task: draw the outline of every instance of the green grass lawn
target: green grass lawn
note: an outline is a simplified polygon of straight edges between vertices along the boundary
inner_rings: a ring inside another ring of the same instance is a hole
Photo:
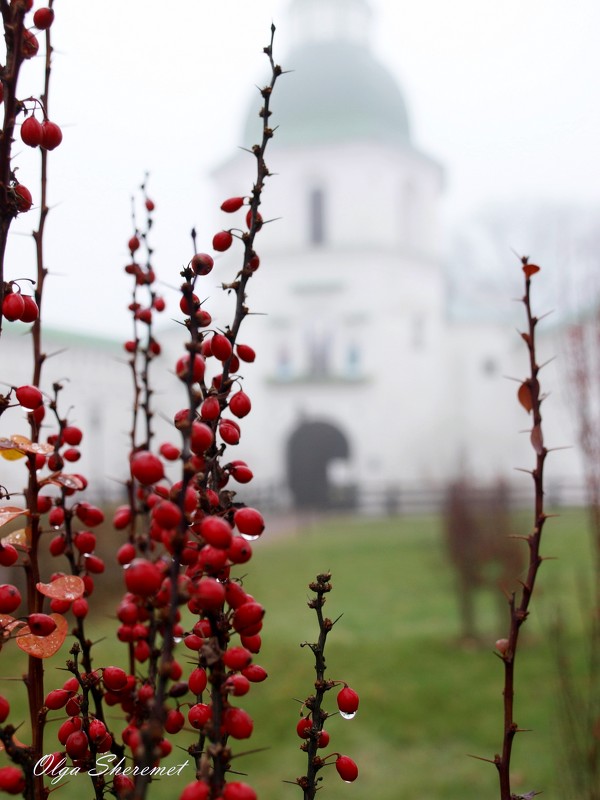
[[[315,614],[307,608],[308,584],[319,571],[331,570],[334,589],[325,608],[331,618],[343,615],[330,636],[327,657],[329,678],[345,680],[361,694],[360,711],[352,722],[335,715],[327,726],[332,738],[329,750],[346,753],[357,761],[361,773],[356,784],[344,785],[333,769],[323,770],[326,796],[332,800],[357,797],[381,800],[481,800],[498,796],[496,768],[468,755],[492,758],[502,743],[502,664],[494,655],[494,641],[506,634],[507,624],[499,621],[497,598],[483,592],[479,599],[478,618],[482,645],[466,647],[461,643],[453,574],[445,558],[439,520],[436,516],[382,520],[353,519],[332,521],[283,538],[266,534],[255,546],[255,557],[246,567],[246,588],[267,607],[261,655],[255,659],[269,671],[269,681],[254,687],[242,704],[255,718],[255,733],[247,743],[236,743],[236,751],[267,748],[234,761],[263,799],[275,800],[301,797],[300,789],[283,783],[304,773],[305,766],[295,729],[300,707],[297,701],[311,693],[314,669],[310,650],[299,645],[317,636]],[[557,559],[543,563],[529,621],[526,625],[517,664],[516,717],[521,727],[533,730],[517,737],[514,755],[514,791],[542,790],[547,798],[565,798],[556,693],[557,673],[553,645],[553,622],[560,607],[570,626],[569,650],[579,665],[581,636],[580,589],[589,578],[590,560],[583,513],[569,512],[548,522],[542,552]],[[111,638],[110,604],[98,624],[108,637],[98,648],[96,664],[123,663],[124,647]],[[70,798],[92,796],[84,777],[76,778],[57,795]],[[180,782],[173,778],[158,784],[152,798],[176,798]],[[19,674],[7,649],[2,676]],[[61,660],[48,665],[49,682]],[[194,777],[191,768],[185,775],[186,782]],[[329,708],[336,707],[333,692]]]

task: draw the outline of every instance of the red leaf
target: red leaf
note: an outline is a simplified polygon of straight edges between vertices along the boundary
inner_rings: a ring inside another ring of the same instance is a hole
[[[57,578],[49,584],[37,583],[36,587],[39,592],[47,597],[71,601],[75,600],[83,596],[85,589],[84,581],[80,577],[72,575],[68,575]]]
[[[31,531],[29,527],[27,527],[12,532],[5,536],[1,540],[3,546],[9,544],[25,550],[29,549],[31,542]]]
[[[526,381],[519,386],[518,392],[518,399],[521,404],[527,412],[531,412],[533,407],[533,402],[531,390],[529,385]]]
[[[535,425],[532,430],[530,439],[533,447],[535,451],[538,455],[542,455],[544,445],[543,444],[543,438],[541,429],[539,425]]]
[[[17,517],[23,514],[28,514],[27,510],[16,507],[5,506],[0,508],[0,527],[3,526]]]
[[[48,658],[55,654],[61,647],[67,635],[68,629],[68,621],[60,614],[53,613],[49,615],[55,620],[57,627],[52,633],[44,637],[32,635],[28,626],[24,626],[21,633],[16,637],[16,641],[19,648],[30,655],[36,658]]]
[[[525,263],[523,266],[523,271],[528,279],[529,278],[536,273],[540,271],[540,267],[536,265],[532,264]]]

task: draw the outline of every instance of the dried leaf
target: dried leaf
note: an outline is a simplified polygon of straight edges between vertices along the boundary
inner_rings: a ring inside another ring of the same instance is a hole
[[[26,549],[30,548],[31,542],[31,529],[28,527],[14,531],[2,538],[1,543],[5,545],[9,544]]]
[[[54,452],[54,446],[47,443],[35,443],[26,437],[21,435],[12,435],[11,437],[0,439],[0,453],[6,460],[14,460],[22,457],[26,454],[41,454],[45,455]]]
[[[523,265],[523,271],[528,279],[533,275],[540,271],[540,267],[534,264],[529,264],[527,263]]]
[[[543,449],[543,438],[541,429],[539,425],[535,425],[532,430],[530,439],[533,447],[535,451],[538,455],[542,455]]]
[[[10,615],[0,614],[0,629],[3,633],[12,631],[15,627],[22,623]]]
[[[518,390],[518,399],[521,404],[527,412],[531,412],[533,407],[533,402],[531,390],[529,385],[527,382],[523,382],[520,386]]]
[[[27,514],[29,512],[25,509],[23,509],[16,507],[9,506],[0,507],[0,528],[6,524],[19,516],[23,514]]]
[[[25,455],[22,451],[13,448],[9,449],[0,449],[0,456],[4,459],[8,461],[14,461],[25,457]]]
[[[17,635],[16,641],[19,648],[33,657],[42,659],[51,657],[59,650],[65,640],[68,630],[68,621],[60,614],[53,613],[49,615],[55,620],[57,625],[56,629],[50,634],[44,637],[31,634],[29,626],[24,626],[21,633]]]
[[[84,483],[77,475],[70,475],[62,473],[58,473],[53,475],[42,483],[46,484],[50,484],[69,489],[80,491],[86,487]]]
[[[15,736],[13,735],[11,738],[13,744],[17,746],[17,747],[26,748],[31,747],[31,744],[26,744],[21,741]],[[5,748],[4,744],[0,743],[0,752],[4,752]]]
[[[49,584],[37,583],[36,587],[39,592],[47,597],[72,601],[77,599],[83,596],[85,589],[84,581],[80,577],[72,575],[68,575],[57,578]]]

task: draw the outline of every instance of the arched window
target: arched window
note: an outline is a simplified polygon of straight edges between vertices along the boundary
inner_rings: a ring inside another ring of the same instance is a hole
[[[309,196],[309,240],[312,245],[318,246],[323,244],[325,240],[325,228],[324,213],[325,199],[323,190],[319,188],[311,189]]]

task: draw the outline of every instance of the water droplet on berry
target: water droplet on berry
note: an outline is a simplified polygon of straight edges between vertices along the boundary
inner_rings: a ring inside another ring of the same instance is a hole
[[[352,719],[356,716],[356,712],[349,712],[339,711],[340,715],[345,719],[349,719],[348,720]]]
[[[241,533],[240,536],[244,539],[248,541],[252,541],[260,538],[260,535],[252,535],[244,533]]]

